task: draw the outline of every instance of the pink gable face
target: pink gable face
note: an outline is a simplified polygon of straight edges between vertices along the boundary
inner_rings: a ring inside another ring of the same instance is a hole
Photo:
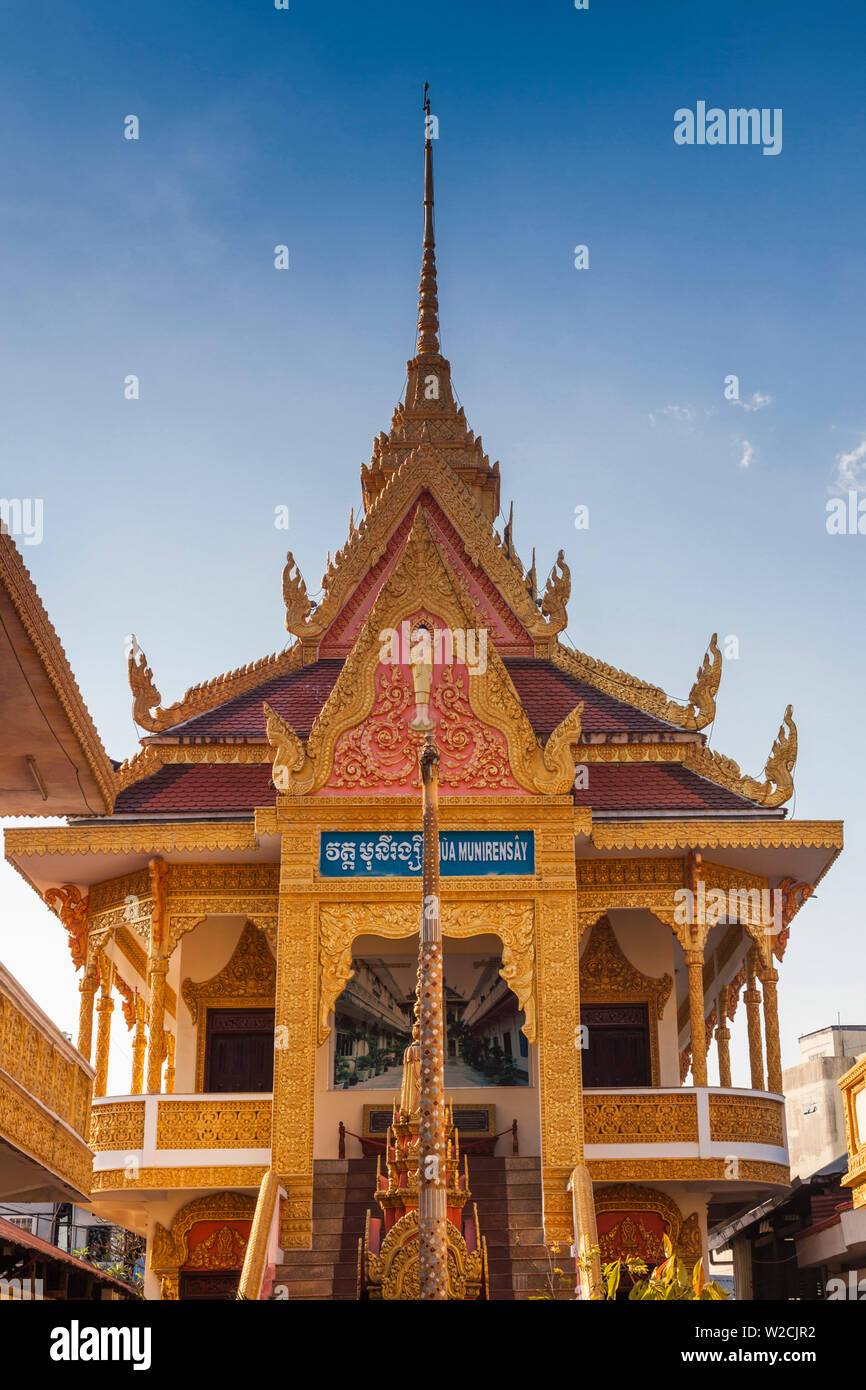
[[[446,634],[428,614],[419,613],[402,625],[401,630],[382,642],[382,651],[375,678],[375,693],[372,708],[363,723],[343,733],[337,741],[331,777],[322,789],[322,794],[408,794],[420,788],[418,757],[424,738],[424,724],[434,724],[440,755],[439,783],[442,794],[526,794],[511,773],[506,740],[500,732],[482,723],[473,712],[469,698],[470,682],[481,675],[486,656],[486,633]],[[427,625],[429,644],[418,636],[419,620]]]
[[[499,650],[513,656],[533,656],[532,640],[483,570],[467,558],[461,538],[433,498],[425,494],[423,500],[424,517],[443,559],[451,571],[458,574],[482,620],[489,628]],[[322,639],[319,651],[320,658],[347,654],[353,645],[382,587],[394,568],[411,529],[413,514],[410,510],[393,533],[383,555],[359,584]]]

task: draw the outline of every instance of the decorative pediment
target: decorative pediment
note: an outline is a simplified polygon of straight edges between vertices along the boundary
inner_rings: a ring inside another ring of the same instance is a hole
[[[461,537],[467,554],[487,575],[535,642],[551,643],[564,625],[564,604],[570,591],[567,570],[560,566],[547,595],[548,610],[542,612],[533,599],[522,565],[492,526],[456,470],[443,465],[440,448],[426,439],[416,444],[379,493],[358,525],[352,517],[348,539],[329,562],[322,580],[324,597],[306,619],[291,628],[300,635],[310,661],[314,658],[320,640],[369,571],[380,560],[395,529],[426,490],[434,498]],[[294,620],[297,608],[293,575],[292,600]]]
[[[419,504],[407,542],[378,597],[328,699],[305,742],[266,704],[268,739],[276,749],[273,780],[278,790],[295,795],[376,785],[373,769],[385,770],[378,785],[409,790],[417,784],[417,762],[410,752],[412,736],[423,733],[413,716],[417,693],[409,690],[410,677],[397,661],[383,660],[383,633],[400,633],[419,621],[437,630],[474,638],[476,658],[483,642],[484,659],[465,663],[440,665],[429,696],[439,729],[442,758],[440,778],[443,787],[460,784],[454,768],[467,772],[467,747],[474,748],[471,774],[463,779],[461,790],[499,790],[554,795],[567,794],[573,782],[576,750],[580,738],[582,705],[575,707],[541,747],[509,676],[460,577],[445,564]],[[364,725],[363,734],[348,734]]]
[[[182,982],[181,993],[195,1024],[204,1008],[220,1004],[256,1007],[273,1001],[276,989],[276,963],[263,933],[249,921],[245,925],[231,958],[221,971],[208,980],[194,983],[189,977]]]
[[[650,999],[653,1003],[656,1015],[661,1020],[672,989],[672,977],[668,974],[655,978],[643,974],[630,963],[622,951],[608,919],[604,916],[594,926],[579,965],[581,997],[588,1002],[592,1000],[615,1000],[629,998]]]

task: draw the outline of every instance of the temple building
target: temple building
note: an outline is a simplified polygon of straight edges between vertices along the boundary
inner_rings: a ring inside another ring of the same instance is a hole
[[[601,1254],[661,1255],[664,1234],[690,1262],[706,1253],[708,1224],[782,1192],[789,1183],[777,1000],[779,969],[795,917],[842,849],[842,824],[788,819],[798,739],[790,705],[758,777],[708,746],[723,664],[713,636],[685,704],[565,641],[571,574],[561,549],[545,579],[518,557],[512,516],[504,526],[500,474],[454,398],[450,363],[440,354],[431,144],[427,141],[417,345],[404,396],[361,471],[362,512],[352,511],[314,601],[290,553],[281,582],[290,646],[197,686],[167,705],[141,649],[130,654],[129,675],[142,750],[111,773],[109,804],[96,793],[61,826],[7,831],[5,855],[61,918],[81,980],[79,1051],[93,1069],[91,1210],[147,1237],[146,1296],[157,1299],[220,1297],[239,1284],[250,1298],[405,1298],[412,1281],[383,1272],[372,1237],[379,1156],[391,1159],[396,1192],[411,1126],[392,1120],[412,1018],[421,900],[419,749],[432,727],[439,747],[441,890],[447,1013],[446,1086],[455,1128],[454,1205],[462,1213],[470,1297],[528,1297],[545,1242],[573,1243],[572,1172],[584,1160],[591,1174]],[[125,1093],[108,1094],[111,1037],[128,1029],[133,1060]],[[732,1031],[748,1038],[748,1075],[732,1074]]]

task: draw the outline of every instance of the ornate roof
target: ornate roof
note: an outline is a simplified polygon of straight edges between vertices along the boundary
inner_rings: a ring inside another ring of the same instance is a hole
[[[419,614],[429,600],[433,622],[448,620],[488,634],[488,675],[467,681],[450,706],[491,731],[482,738],[489,767],[508,752],[502,791],[569,790],[575,760],[592,768],[588,786],[576,786],[575,800],[602,813],[756,814],[781,805],[791,796],[797,734],[789,708],[761,778],[744,776],[735,762],[709,750],[702,731],[714,719],[723,658],[713,635],[684,705],[668,698],[661,689],[571,648],[563,639],[571,587],[569,568],[561,550],[543,587],[538,584],[535,555],[526,569],[514,546],[513,508],[500,532],[500,465],[490,462],[454,397],[450,365],[440,352],[433,205],[432,145],[425,146],[424,232],[416,355],[407,365],[407,388],[387,432],[376,436],[370,464],[361,467],[362,519],[350,514],[347,540],[327,562],[320,599],[313,601],[291,553],[282,576],[287,629],[296,638],[288,650],[194,688],[166,709],[141,649],[129,656],[135,719],[148,733],[142,752],[119,770],[117,815],[241,812],[272,801],[271,759],[294,794],[373,785],[367,749],[373,733],[410,744],[405,680],[392,671],[384,685],[375,654],[380,628]],[[400,790],[399,760],[392,759],[387,785]],[[484,779],[460,787],[481,790]],[[342,761],[351,773],[333,771]]]

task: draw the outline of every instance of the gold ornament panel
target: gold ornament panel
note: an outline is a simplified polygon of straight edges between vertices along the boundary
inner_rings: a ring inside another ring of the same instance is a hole
[[[784,1104],[771,1098],[717,1094],[709,1091],[709,1109],[712,1140],[716,1142],[743,1142],[784,1147]]]
[[[90,1147],[96,1151],[133,1151],[142,1149],[144,1141],[145,1104],[144,1099],[137,1101],[100,1102],[92,1106],[90,1126]]]
[[[92,1170],[92,1153],[82,1139],[58,1123],[54,1114],[49,1114],[27,1094],[27,1090],[0,1073],[0,1135],[9,1144],[27,1154],[82,1194],[89,1193]]]
[[[232,1148],[269,1148],[271,1143],[271,1099],[266,1097],[253,1101],[202,1099],[159,1102],[157,1118],[157,1149]]]
[[[629,1095],[585,1091],[583,1097],[586,1144],[630,1143],[698,1143],[697,1098],[693,1094]]]
[[[268,1167],[260,1165],[207,1165],[203,1166],[139,1167],[133,1173],[123,1169],[104,1169],[93,1172],[91,1191],[94,1195],[106,1191],[169,1189],[189,1189],[230,1186],[258,1188]]]
[[[381,671],[381,645],[379,633],[386,629],[400,630],[401,623],[411,618],[422,600],[442,623],[451,630],[481,630],[483,624],[457,573],[447,570],[419,506],[408,539],[396,565],[383,586],[325,704],[305,742],[266,705],[268,741],[275,747],[274,780],[279,789],[299,796],[325,788],[333,772],[336,749],[341,736],[369,718],[376,694],[376,680]],[[574,774],[574,751],[579,743],[582,705],[569,714],[541,747],[503,663],[491,643],[486,668],[469,681],[468,699],[477,720],[505,736],[512,775],[526,791],[561,795],[570,789]]]

